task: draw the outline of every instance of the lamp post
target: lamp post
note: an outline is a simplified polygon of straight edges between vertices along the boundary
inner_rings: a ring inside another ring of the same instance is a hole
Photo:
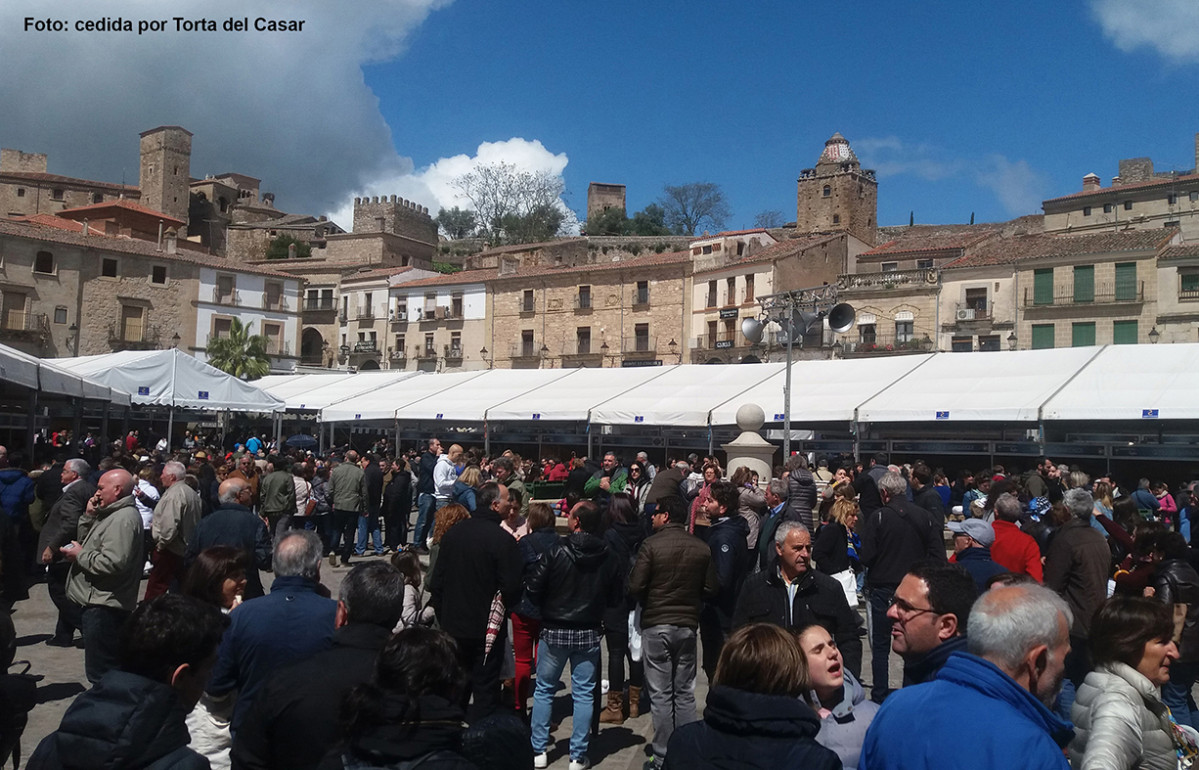
[[[1148,334],[1148,338],[1151,344],[1156,344],[1160,337],[1160,333],[1156,329],[1155,324],[1151,329],[1151,330]]]
[[[763,309],[759,318],[746,318],[741,325],[742,334],[753,344],[761,343],[766,323],[772,322],[781,327],[785,340],[786,360],[784,385],[783,428],[784,436],[783,443],[784,461],[790,457],[791,432],[790,409],[792,378],[793,349],[796,337],[801,338],[799,343],[802,348],[802,336],[827,318],[832,331],[842,333],[852,328],[855,318],[855,312],[851,305],[837,302],[837,286],[826,285],[768,295],[758,298]]]
[[[179,342],[180,344],[181,339],[180,335],[176,332],[172,337],[172,348],[178,348]]]
[[[1014,351],[1017,349],[1017,336],[1013,330],[1006,339],[1008,344],[1009,350]]]
[[[71,336],[70,344],[72,348],[72,355],[76,357],[78,356],[79,339],[79,328],[77,324],[74,323],[70,325],[68,330]]]
[[[479,353],[481,357],[486,364],[488,369],[492,369],[493,361],[488,358],[489,352],[485,346],[480,349]]]

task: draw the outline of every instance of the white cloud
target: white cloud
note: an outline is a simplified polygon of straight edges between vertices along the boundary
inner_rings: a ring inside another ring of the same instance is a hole
[[[950,152],[930,144],[904,142],[895,136],[878,138],[867,138],[855,141],[853,145],[864,167],[875,169],[880,177],[893,176],[913,176],[929,182],[968,178],[977,185],[990,191],[1009,214],[1016,216],[1037,212],[1049,186],[1045,176],[1034,169],[1024,160],[1013,161],[1000,154],[993,154],[980,158],[954,157]]]
[[[434,217],[441,207],[471,208],[469,201],[462,198],[452,185],[454,179],[467,173],[479,166],[506,163],[525,171],[542,171],[560,177],[569,161],[565,153],[551,153],[540,141],[512,138],[501,142],[485,142],[479,145],[474,155],[461,154],[439,160],[428,166],[415,171],[400,168],[372,179],[365,185],[364,193],[371,196],[396,194],[427,207]],[[352,197],[342,201],[340,206],[329,214],[329,218],[346,228],[352,220]]]
[[[263,179],[263,190],[276,192],[279,208],[300,213],[331,210],[372,180],[402,176],[413,164],[397,154],[376,97],[365,84],[362,64],[391,59],[402,53],[407,38],[429,15],[452,0],[356,0],[351,6],[320,0],[86,0],[25,0],[0,3],[0,42],[5,72],[0,84],[0,146],[50,154],[50,172],[136,185],[138,170],[138,133],[160,125],[180,125],[193,132],[191,175],[236,171]],[[81,20],[122,17],[134,21],[177,17],[190,19],[267,18],[305,20],[301,33],[231,32],[175,32],[173,20],[159,33],[24,31],[24,17]]]
[[[1104,32],[1121,51],[1129,52],[1145,47],[1153,49],[1166,58],[1178,62],[1199,60],[1199,4],[1191,0],[1091,0],[1091,8]]]

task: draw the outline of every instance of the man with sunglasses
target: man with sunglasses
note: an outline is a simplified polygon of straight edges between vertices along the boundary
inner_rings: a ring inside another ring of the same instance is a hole
[[[893,624],[891,630],[891,647],[904,661],[904,687],[931,681],[953,652],[966,650],[967,617],[978,594],[972,576],[960,565],[929,559],[914,564],[894,592],[886,614]]]

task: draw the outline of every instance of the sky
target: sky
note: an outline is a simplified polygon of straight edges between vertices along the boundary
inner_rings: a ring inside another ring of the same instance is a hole
[[[732,211],[726,229],[749,227],[760,212],[777,211],[793,222],[797,175],[814,164],[834,131],[847,137],[864,167],[878,171],[880,224],[987,222],[1040,212],[1040,201],[1080,190],[1083,175],[1094,171],[1108,186],[1121,158],[1149,156],[1159,171],[1194,169],[1199,115],[1199,4],[1189,0],[1073,0],[1057,3],[821,3],[763,0],[748,3],[610,0],[604,3],[461,0],[77,0],[4,0],[0,5],[0,146],[49,154],[49,172],[103,181],[137,183],[138,133],[160,125],[180,125],[192,131],[192,177],[235,171],[259,178],[282,211],[329,215],[348,230],[354,195],[399,195],[431,208],[465,206],[452,181],[480,164],[503,162],[564,177],[564,206],[583,214],[589,182],[624,183],[630,215],[660,197],[663,186],[703,181],[719,184]],[[303,19],[302,33],[175,31],[175,15],[189,19]],[[133,22],[167,20],[161,32],[75,32],[76,21],[119,17]],[[26,31],[26,18],[66,21],[67,32]]]

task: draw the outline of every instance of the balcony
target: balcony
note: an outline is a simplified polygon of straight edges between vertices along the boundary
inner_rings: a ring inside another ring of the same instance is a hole
[[[436,348],[429,346],[417,347],[417,360],[436,360],[438,356]]]
[[[308,313],[333,312],[336,308],[334,300],[331,298],[307,298],[303,305],[303,312]]]
[[[628,356],[640,356],[656,354],[656,337],[652,336],[636,336],[622,338],[621,350],[623,355]]]
[[[372,354],[378,352],[377,342],[374,340],[362,340],[355,343],[353,347],[353,353],[359,353]]]
[[[1178,299],[1181,301],[1194,301],[1199,300],[1199,289],[1181,289],[1178,294]]]
[[[966,323],[974,321],[989,321],[992,317],[992,308],[990,304],[984,302],[982,303],[957,303],[954,310],[953,320],[958,323]]]
[[[939,271],[933,267],[917,269],[851,274],[843,274],[838,277],[837,286],[843,291],[885,291],[899,289],[934,289],[939,282]]]
[[[576,365],[581,365],[590,363],[599,364],[605,351],[597,344],[589,339],[575,339],[567,341],[561,354],[563,359]]]
[[[463,357],[462,346],[444,345],[445,357],[448,360],[452,360],[461,361]]]
[[[510,359],[530,360],[540,359],[542,355],[541,348],[532,342],[513,343],[510,348]]]
[[[709,334],[697,336],[694,345],[695,350],[722,350],[740,347],[751,347],[749,341],[739,332],[722,331],[714,335]]]
[[[1072,285],[1054,286],[1052,292],[1045,291],[1037,292],[1035,288],[1025,288],[1022,300],[1022,307],[1026,309],[1107,305],[1112,304],[1139,303],[1144,301],[1144,282],[1120,284],[1096,284],[1091,291],[1075,291],[1079,288]]]
[[[290,345],[288,343],[274,340],[269,340],[266,349],[267,356],[278,357],[291,357]]]
[[[593,301],[590,294],[584,295],[580,294],[575,297],[573,305],[575,312],[584,313],[590,313],[593,309]]]
[[[898,338],[893,335],[886,335],[876,334],[872,338],[852,340],[848,339],[839,340],[839,344],[845,357],[859,357],[919,353],[930,352],[934,346],[933,341],[926,335],[916,338]]]
[[[390,351],[389,358],[394,368],[402,368],[406,363],[407,358],[405,350],[401,348]]]
[[[392,310],[389,317],[389,322],[393,324],[406,324],[408,321],[408,314],[406,309],[402,310]]]
[[[49,332],[48,317],[44,314],[10,310],[0,315],[0,339],[9,341],[32,342],[41,343]]]
[[[286,311],[288,308],[286,297],[282,296],[282,295],[274,297],[268,295],[264,298],[263,309],[274,311]]]
[[[356,315],[356,320],[359,322],[373,322],[375,316],[372,308],[365,308],[358,311]]]
[[[110,324],[108,328],[108,343],[113,352],[128,350],[153,350],[160,348],[160,335],[157,327],[139,328],[126,327],[122,329],[116,324]]]
[[[237,306],[241,305],[241,301],[239,293],[236,289],[224,291],[219,287],[214,287],[212,297],[212,302],[224,306]]]

